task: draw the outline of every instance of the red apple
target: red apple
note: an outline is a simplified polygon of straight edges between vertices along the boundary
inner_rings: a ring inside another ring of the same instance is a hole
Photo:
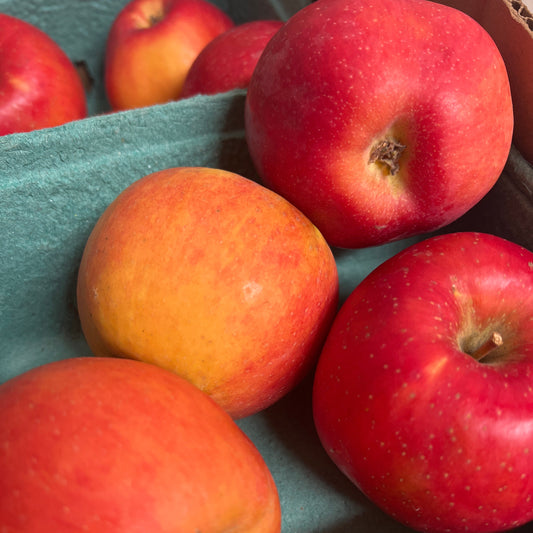
[[[254,69],[260,56],[266,45],[283,24],[280,20],[255,20],[232,28],[215,38],[202,50],[192,65],[186,77],[180,97],[185,98],[198,94],[213,94],[225,92],[234,89],[243,89],[247,88]]]
[[[433,237],[408,248],[381,264],[356,288],[343,305],[328,336],[316,370],[313,394],[314,420],[324,448],[340,469],[373,501],[398,520],[415,529],[432,533],[458,531],[492,532],[512,528],[533,519],[533,253],[511,242],[492,235],[466,232]]]
[[[179,97],[187,72],[199,53],[212,39],[232,27],[233,23],[229,16],[216,6],[205,0],[131,0],[117,15],[109,32],[105,57],[105,84],[107,96],[112,109],[116,110],[140,107],[168,102]]]
[[[273,533],[280,532],[280,504],[274,480],[257,449],[226,413],[203,393],[178,376],[152,365],[128,360],[86,357],[69,359],[41,366],[0,385],[0,443],[0,530],[5,533],[80,532],[109,533],[218,532],[223,531]]]
[[[299,211],[277,194],[242,176],[217,169],[180,167],[158,171],[135,182],[123,191],[105,211],[91,233],[82,256],[78,279],[78,307],[82,328],[94,355],[128,357],[160,365],[186,378],[214,399],[236,419],[258,412],[272,404],[297,384],[315,363],[337,309],[338,277],[334,257],[322,235]]]
[[[513,113],[506,67],[493,40],[477,22],[457,10],[425,0],[376,0],[371,3],[356,0],[332,0],[313,3],[297,12],[269,42],[258,62],[248,89],[246,107],[246,133],[251,155],[263,183],[288,199],[314,222],[331,245],[354,248],[379,244],[435,230],[455,220],[481,199],[497,180],[509,154],[513,125]]]
[[[533,120],[533,55],[533,0],[437,0],[438,2],[455,8],[465,12],[479,22],[489,33],[497,45],[504,59],[509,77],[515,121],[513,135],[513,145],[529,163],[533,166],[533,136],[530,131]]]
[[[0,13],[0,135],[22,132],[57,126],[61,124],[86,117],[87,113],[86,95],[80,78],[73,64],[57,43],[44,32],[35,26],[18,18]]]

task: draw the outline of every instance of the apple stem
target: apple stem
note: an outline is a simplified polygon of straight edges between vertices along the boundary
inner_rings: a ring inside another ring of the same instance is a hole
[[[496,348],[503,344],[503,339],[501,335],[497,332],[493,332],[489,338],[472,354],[472,357],[478,361],[480,361]]]
[[[405,150],[406,146],[397,142],[397,141],[390,139],[386,139],[378,142],[373,148],[370,154],[369,163],[382,163],[388,168],[391,175],[395,175],[399,170],[399,160],[402,153]]]

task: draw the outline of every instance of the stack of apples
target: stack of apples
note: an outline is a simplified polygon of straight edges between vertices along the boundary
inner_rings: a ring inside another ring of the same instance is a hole
[[[283,23],[278,20],[259,20],[237,25],[220,9],[205,0],[172,0],[166,1],[131,0],[117,16],[109,32],[105,60],[105,84],[107,97],[113,110],[129,109],[164,103],[198,94],[214,94],[240,88],[246,88],[258,59],[266,44]]]
[[[47,529],[62,533],[83,526],[90,531],[281,531],[280,504],[275,483],[262,458],[233,421],[264,411],[314,371],[312,410],[319,439],[332,460],[360,490],[395,519],[418,531],[504,531],[533,520],[533,252],[500,237],[472,232],[435,234],[476,205],[498,180],[508,156],[513,132],[513,109],[506,66],[494,41],[478,23],[458,10],[426,0],[317,0],[284,22],[262,20],[236,27],[225,14],[202,0],[132,1],[118,16],[109,37],[105,80],[111,105],[118,110],[239,88],[247,89],[244,113],[247,144],[260,182],[221,169],[190,167],[170,168],[147,175],[123,190],[101,215],[87,241],[79,269],[76,299],[83,332],[95,357],[66,360],[35,369],[0,386],[0,470],[0,529],[25,533]],[[334,249],[372,247],[415,236],[421,240],[381,264],[341,303]],[[182,56],[183,42],[170,45],[169,34],[183,35],[202,22],[205,30]],[[39,451],[41,441],[53,452]]]
[[[258,20],[236,25],[227,13],[206,0],[130,0],[117,15],[109,31],[105,51],[105,92],[112,112],[160,104],[201,93],[211,94],[247,87],[255,65],[266,43],[282,25],[281,20]],[[0,100],[0,135],[30,131],[59,125],[86,117],[88,113],[83,80],[72,61],[51,37],[34,25],[12,16],[0,14],[2,61],[0,65],[3,91]]]

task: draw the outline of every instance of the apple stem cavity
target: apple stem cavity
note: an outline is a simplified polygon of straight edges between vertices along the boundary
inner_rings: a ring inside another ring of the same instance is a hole
[[[164,19],[164,14],[162,13],[157,13],[159,14],[154,14],[150,15],[149,20],[149,27],[152,27],[156,25]]]
[[[497,332],[493,332],[490,337],[482,344],[471,354],[474,359],[480,362],[484,358],[496,348],[503,344],[503,339],[501,335]]]
[[[375,144],[370,154],[369,164],[376,163],[383,165],[387,168],[390,175],[394,176],[399,170],[399,159],[406,147],[406,146],[393,139],[384,139]]]

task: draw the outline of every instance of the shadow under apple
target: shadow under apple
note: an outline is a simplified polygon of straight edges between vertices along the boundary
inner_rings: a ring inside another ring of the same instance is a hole
[[[381,530],[390,533],[407,533],[411,531],[388,516],[363,495],[336,466],[327,455],[320,442],[314,426],[311,404],[313,376],[312,371],[296,388],[275,404],[261,413],[237,422],[256,444],[270,468],[277,485],[282,505],[283,531],[294,531],[340,533],[350,533],[356,530],[361,533],[374,533]],[[258,424],[263,425],[262,431],[258,431]],[[299,493],[294,493],[296,485]]]

